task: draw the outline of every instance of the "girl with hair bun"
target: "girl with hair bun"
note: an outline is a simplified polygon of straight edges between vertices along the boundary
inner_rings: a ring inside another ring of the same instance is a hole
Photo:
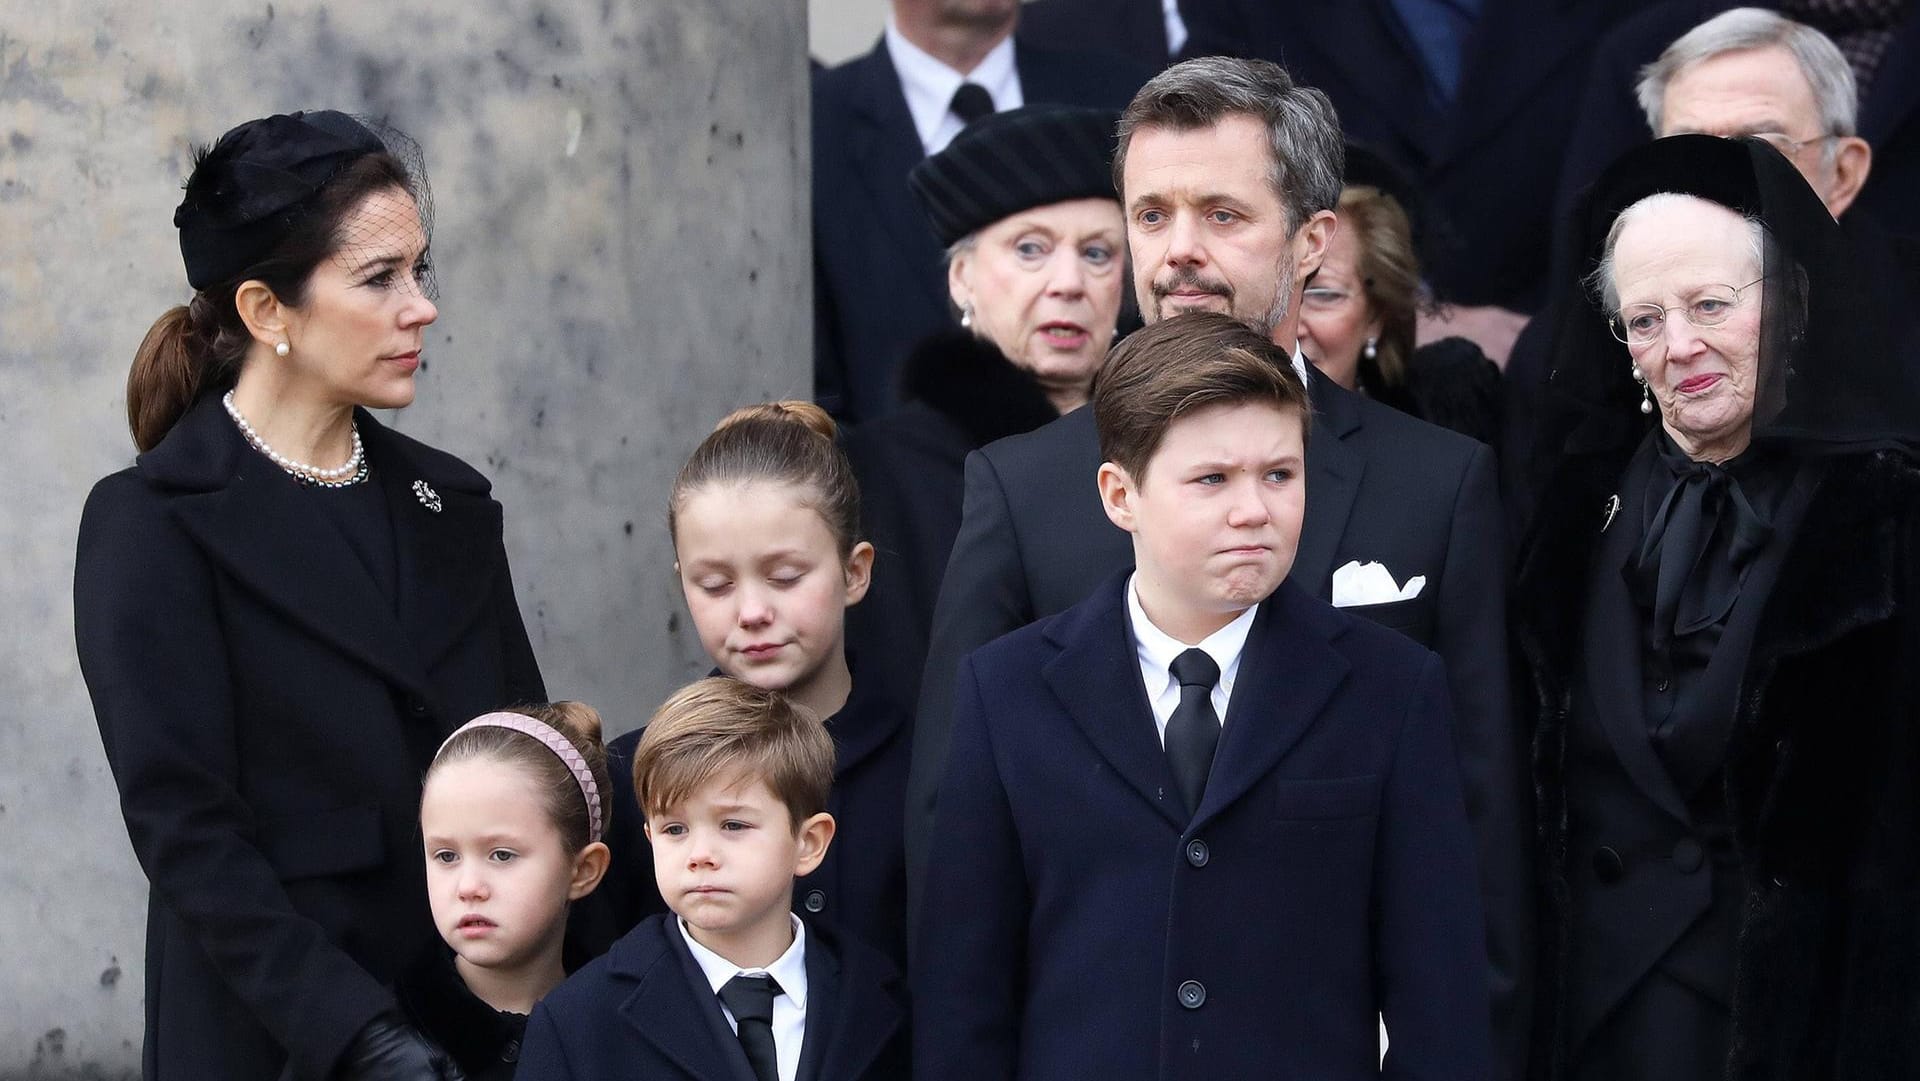
[[[841,825],[837,841],[819,868],[795,884],[794,903],[812,922],[859,938],[903,963],[905,948],[904,854],[901,820],[910,736],[909,710],[885,671],[858,671],[845,646],[845,610],[866,596],[875,552],[861,534],[859,490],[827,413],[809,402],[783,401],[744,408],[726,416],[686,462],[673,485],[668,515],[680,581],[696,633],[719,673],[786,696],[823,720],[836,745],[835,778],[828,810]],[[638,822],[611,837],[618,891],[608,891],[618,933],[661,907]],[[623,811],[635,806],[631,777],[626,775],[640,731],[616,739],[609,747]]]
[[[398,991],[411,1019],[450,1054],[470,1081],[511,1081],[531,1007],[565,978],[562,955],[570,905],[593,892],[608,866],[608,848],[602,839],[613,809],[598,711],[580,702],[561,702],[490,713],[469,721],[442,745],[425,775],[420,819],[431,912],[443,943],[433,943],[403,978]]]
[[[429,199],[413,143],[334,111],[269,116],[237,126],[199,154],[174,217],[192,300],[160,316],[140,346],[128,378],[127,407],[138,460],[94,486],[80,524],[74,588],[77,649],[134,851],[150,881],[143,1065],[145,1081],[413,1081],[450,1076],[448,1064],[404,1021],[391,988],[402,966],[433,938],[417,841],[420,775],[455,724],[503,703],[547,698],[515,598],[489,482],[462,461],[381,426],[367,410],[411,403],[426,329],[437,317],[428,253]]]

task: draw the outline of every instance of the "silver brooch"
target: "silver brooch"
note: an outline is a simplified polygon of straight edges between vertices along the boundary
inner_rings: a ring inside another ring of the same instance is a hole
[[[1605,506],[1605,516],[1601,530],[1602,534],[1608,529],[1615,518],[1621,507],[1621,499],[1617,493],[1609,496]]]
[[[416,480],[412,485],[412,490],[423,506],[431,512],[438,513],[442,511],[443,505],[441,498],[435,490],[424,480]]]

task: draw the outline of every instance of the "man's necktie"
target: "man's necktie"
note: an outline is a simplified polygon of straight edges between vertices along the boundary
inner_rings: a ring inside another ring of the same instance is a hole
[[[995,112],[994,101],[985,88],[970,82],[963,82],[955,92],[950,104],[950,111],[967,124]]]
[[[1169,668],[1180,685],[1180,701],[1168,720],[1165,732],[1165,749],[1176,785],[1191,815],[1199,809],[1221,731],[1221,725],[1210,696],[1220,674],[1217,664],[1205,651],[1193,647],[1177,656]]]
[[[738,1039],[758,1081],[779,1081],[776,1048],[771,1026],[774,998],[782,992],[776,981],[769,975],[740,974],[728,981],[717,994],[736,1021]]]

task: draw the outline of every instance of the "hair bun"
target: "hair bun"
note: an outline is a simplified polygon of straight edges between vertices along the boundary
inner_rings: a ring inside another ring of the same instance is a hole
[[[756,421],[797,424],[830,441],[836,439],[837,425],[828,413],[819,406],[809,401],[790,399],[758,404],[737,409],[722,418],[713,430],[717,432],[742,423]]]

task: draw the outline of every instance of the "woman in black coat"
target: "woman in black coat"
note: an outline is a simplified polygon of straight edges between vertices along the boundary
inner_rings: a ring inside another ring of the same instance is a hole
[[[949,256],[949,288],[961,326],[921,342],[902,367],[901,403],[893,412],[855,428],[845,443],[861,487],[864,527],[877,552],[872,587],[865,601],[848,612],[849,639],[867,680],[883,666],[906,702],[914,701],[941,579],[960,524],[964,461],[970,452],[994,440],[1032,430],[1083,404],[1115,334],[1125,283],[1125,230],[1110,167],[1117,116],[1110,112],[1061,106],[1032,106],[988,116],[968,126],[947,148],[918,165],[908,179]]]
[[[1886,1078],[1920,1073],[1920,1066],[1920,606],[1920,402],[1909,366],[1875,343],[1884,327],[1835,225],[1794,167],[1764,142],[1680,135],[1628,154],[1594,188],[1579,224],[1589,300],[1567,296],[1553,383],[1559,401],[1542,446],[1556,449],[1513,596],[1535,709],[1534,767],[1548,900],[1536,1076],[1575,1079]]]
[[[460,721],[510,702],[544,700],[544,688],[517,608],[502,543],[501,511],[482,476],[455,458],[380,426],[365,409],[408,405],[425,327],[435,319],[420,190],[405,151],[342,113],[317,112],[249,121],[200,154],[176,218],[193,301],[162,316],[142,344],[129,379],[128,407],[140,458],[94,487],[80,524],[75,589],[77,648],[135,853],[150,879],[143,1072],[148,1081],[446,1078],[443,1058],[400,1020],[390,987],[400,968],[433,939],[417,830],[420,779],[435,747]]]

